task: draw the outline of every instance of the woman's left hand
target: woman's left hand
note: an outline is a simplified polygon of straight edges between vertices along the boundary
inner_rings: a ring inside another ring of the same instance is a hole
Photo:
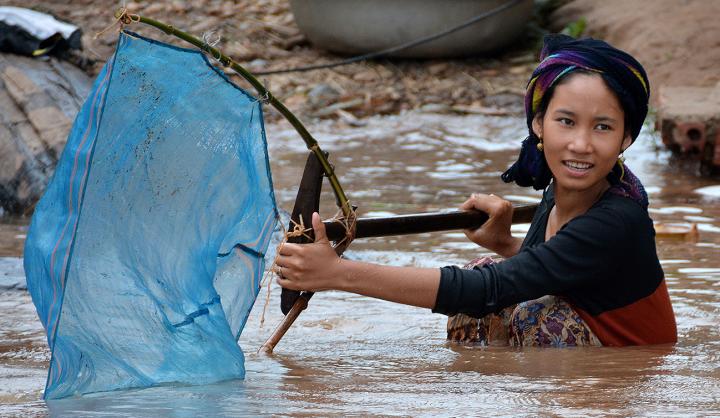
[[[472,194],[460,207],[461,210],[478,210],[487,214],[489,218],[480,228],[464,230],[465,235],[472,241],[505,257],[509,257],[516,254],[519,250],[520,245],[520,241],[511,236],[510,227],[512,223],[513,207],[510,202],[494,195],[476,194]]]
[[[298,244],[286,243],[280,246],[276,263],[280,276],[276,281],[284,288],[295,290],[319,291],[338,288],[338,280],[342,277],[341,258],[336,254],[327,237],[325,227],[317,212],[312,215],[312,223],[315,236],[315,242],[306,244]]]

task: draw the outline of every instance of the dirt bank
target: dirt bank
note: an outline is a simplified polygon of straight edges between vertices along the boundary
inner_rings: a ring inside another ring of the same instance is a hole
[[[603,39],[635,56],[645,66],[655,93],[661,85],[683,86],[712,86],[720,81],[720,0],[575,0],[555,11],[552,18],[554,29],[562,28],[569,22],[585,17],[587,24],[587,34]],[[653,100],[659,96],[654,93]]]
[[[454,60],[381,60],[310,72],[268,76],[266,81],[274,92],[293,110],[305,117],[340,117],[352,122],[354,118],[389,113],[426,106],[430,111],[485,112],[490,108],[500,107],[515,112],[519,111],[524,84],[535,63],[537,53],[529,28],[527,37],[497,56]],[[716,22],[720,11],[720,0],[603,0],[573,0],[564,5],[551,16],[551,28],[557,30],[582,17],[587,19],[587,34],[602,38],[634,54],[647,68],[654,86],[662,84],[683,85],[711,85],[720,81],[720,25]],[[279,69],[339,60],[343,58],[311,47],[297,28],[287,0],[240,0],[233,2],[214,0],[173,1],[162,0],[153,2],[129,2],[126,7],[133,12],[160,19],[198,35],[209,34],[211,39],[219,39],[217,46],[254,71]],[[95,34],[106,28],[113,21],[112,13],[119,6],[117,1],[74,1],[70,4],[32,0],[21,2],[13,0],[7,3],[47,12],[78,25],[84,30],[85,55],[97,62],[87,70],[92,74],[97,73],[114,48],[117,30],[110,30],[95,38]],[[148,27],[133,24],[130,29],[154,37],[181,44]]]
[[[502,52],[499,57],[456,60],[381,60],[310,72],[275,75],[264,77],[274,94],[284,100],[289,108],[304,117],[340,117],[352,122],[354,118],[378,114],[387,114],[429,105],[433,111],[445,111],[454,106],[456,112],[486,112],[488,107],[519,111],[524,82],[535,58],[534,49],[521,45]],[[281,69],[337,61],[342,57],[313,48],[299,31],[286,0],[242,0],[234,2],[209,0],[179,1],[162,0],[153,2],[128,2],[127,7],[132,12],[159,19],[199,36],[207,33],[210,40],[218,40],[217,47],[253,71]],[[66,5],[58,2],[30,0],[25,2],[11,1],[17,5],[51,13],[62,19],[78,25],[84,30],[85,55],[97,61],[87,71],[95,75],[113,51],[118,31],[112,28],[95,39],[94,35],[113,22],[112,14],[118,6],[118,1],[76,1]],[[182,41],[167,37],[154,28],[136,24],[127,28],[158,39],[185,46]],[[274,111],[267,114],[272,119]]]
[[[273,91],[287,102],[289,107],[304,116],[339,117],[351,118],[388,113],[425,106],[442,112],[454,107],[456,111],[482,111],[487,107],[502,107],[512,104],[512,111],[517,111],[524,84],[534,64],[537,53],[529,36],[516,46],[493,58],[425,61],[413,60],[382,60],[299,74],[274,75],[265,77]],[[603,0],[574,0],[558,9],[550,19],[552,29],[559,30],[568,23],[583,17],[587,20],[587,34],[605,39],[637,56],[648,70],[653,85],[711,85],[720,81],[720,24],[716,21],[720,11],[720,0]],[[174,1],[163,0],[152,2],[128,2],[127,7],[134,12],[161,19],[199,35],[212,32],[211,38],[219,38],[218,47],[255,71],[293,67],[337,60],[342,57],[311,48],[295,24],[286,0],[241,0],[233,2],[214,0]],[[118,5],[116,1],[75,1],[70,3],[30,0],[25,2],[11,1],[7,3],[48,12],[78,25],[84,30],[85,55],[97,62],[88,69],[95,74],[113,51],[117,30],[109,30],[95,39],[95,34],[108,26]],[[130,29],[158,38],[170,40],[154,29],[134,24]]]

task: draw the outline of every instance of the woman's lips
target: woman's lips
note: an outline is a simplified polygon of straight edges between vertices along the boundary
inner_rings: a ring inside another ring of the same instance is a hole
[[[562,164],[566,167],[569,174],[575,177],[581,177],[587,174],[594,166],[592,163],[580,161],[572,160],[563,160]]]

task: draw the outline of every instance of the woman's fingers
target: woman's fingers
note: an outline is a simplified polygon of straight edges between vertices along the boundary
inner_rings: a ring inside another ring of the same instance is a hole
[[[465,211],[474,209],[473,199],[472,197],[468,199],[460,206],[460,210],[464,210]]]
[[[478,210],[486,213],[492,217],[495,214],[504,212],[507,208],[509,202],[499,197],[492,194],[488,195],[484,194],[472,194],[460,207],[461,210]]]
[[[297,282],[295,282],[286,278],[282,276],[277,276],[279,277],[275,280],[281,287],[292,290],[305,290],[300,287]]]
[[[299,254],[302,250],[302,245],[304,244],[300,244],[288,243],[287,242],[280,245],[278,249],[278,254],[287,256],[291,256]]]
[[[289,257],[283,256],[278,256],[275,261],[275,264],[278,269],[274,270],[279,274],[283,273],[282,272],[281,270],[283,267],[287,270],[290,266]]]
[[[320,218],[319,214],[315,211],[312,216],[312,224],[314,232],[315,238],[314,242],[317,243],[329,243],[324,224]]]
[[[314,243],[327,243],[329,246],[329,241],[327,237],[325,226],[321,220],[319,215],[316,211],[312,217],[312,221],[315,237]],[[302,252],[304,244],[287,243],[287,242],[280,245],[278,251],[279,254],[289,256],[298,255]]]
[[[460,207],[461,210],[476,210],[484,212],[490,214],[493,206],[493,201],[498,198],[493,195],[479,194],[472,194]]]
[[[303,261],[295,257],[279,256],[276,260],[276,267],[275,271],[278,275],[276,282],[281,286],[292,290],[309,290],[307,272]]]

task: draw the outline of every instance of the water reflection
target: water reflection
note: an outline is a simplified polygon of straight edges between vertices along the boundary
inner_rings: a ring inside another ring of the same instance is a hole
[[[52,416],[166,416],[329,415],[647,415],[720,414],[720,244],[720,187],[717,180],[699,178],[682,165],[675,164],[654,135],[646,130],[626,154],[629,165],[644,182],[650,195],[652,218],[667,223],[697,223],[700,233],[697,244],[676,240],[658,240],[658,250],[678,321],[679,343],[675,346],[585,349],[525,349],[464,347],[445,343],[445,317],[417,309],[338,292],[319,293],[270,358],[255,353],[280,318],[277,288],[270,296],[264,328],[260,328],[260,318],[267,299],[263,289],[239,342],[246,353],[247,379],[204,386],[171,386],[98,394],[47,403]],[[414,113],[405,115],[370,119],[363,128],[350,128],[326,121],[311,128],[328,151],[350,199],[360,207],[360,214],[378,216],[455,208],[472,192],[496,193],[522,204],[539,200],[539,192],[504,184],[497,178],[514,158],[525,129],[521,118],[463,117]],[[49,357],[42,329],[22,285],[20,250],[27,220],[14,220],[0,225],[0,415],[33,415],[47,412],[41,397]],[[347,257],[389,264],[434,267],[458,263],[487,253],[456,232],[361,240],[353,243]],[[286,210],[290,210],[307,152],[290,127],[280,124],[267,127],[278,203]],[[327,218],[335,212],[333,196],[326,189],[320,210]],[[528,225],[516,225],[512,232],[521,237]]]

